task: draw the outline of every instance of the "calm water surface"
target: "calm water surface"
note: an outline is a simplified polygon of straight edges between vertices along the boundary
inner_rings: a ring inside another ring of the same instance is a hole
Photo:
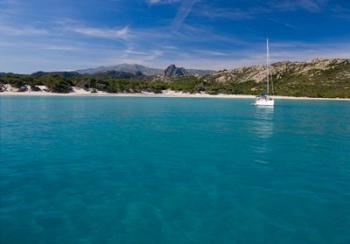
[[[75,97],[0,97],[0,243],[170,243],[350,243],[350,102],[306,101],[277,101],[274,109],[250,107],[251,100],[155,98]]]

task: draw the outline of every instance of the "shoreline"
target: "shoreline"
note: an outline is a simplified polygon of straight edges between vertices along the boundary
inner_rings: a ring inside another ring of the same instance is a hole
[[[82,92],[60,93],[42,92],[36,92],[30,91],[24,92],[6,91],[0,93],[0,96],[49,96],[84,97],[144,97],[181,98],[211,98],[234,99],[254,99],[255,97],[254,95],[224,94],[213,95],[201,93],[192,94],[188,93],[177,92],[171,91],[166,91],[162,93],[157,94],[157,93],[110,93],[100,92],[96,93]],[[315,100],[340,101],[350,101],[350,98],[323,98],[303,97],[281,96],[272,96],[278,100]]]

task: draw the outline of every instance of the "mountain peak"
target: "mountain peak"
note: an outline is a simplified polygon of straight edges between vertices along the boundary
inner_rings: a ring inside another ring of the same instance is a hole
[[[184,76],[188,74],[188,73],[184,68],[180,67],[180,68],[175,66],[177,65],[174,64],[172,64],[168,66],[164,71],[164,77],[173,77]]]
[[[118,72],[123,72],[127,73],[134,74],[134,75],[142,73],[143,75],[150,76],[158,75],[162,73],[162,70],[160,69],[147,67],[142,65],[136,64],[131,64],[123,63],[118,65],[112,66],[102,66],[97,68],[93,68],[80,70],[76,71],[81,74],[92,74],[109,72],[113,71]]]
[[[81,74],[92,74],[112,72],[119,72],[128,73],[134,75],[139,75],[141,74],[147,76],[155,76],[162,75],[165,77],[174,77],[188,75],[204,75],[213,73],[214,71],[209,70],[205,70],[187,69],[180,67],[180,68],[173,64],[167,67],[165,71],[161,69],[148,67],[138,64],[133,64],[123,63],[118,65],[110,66],[101,66],[96,68],[84,69],[75,71]]]

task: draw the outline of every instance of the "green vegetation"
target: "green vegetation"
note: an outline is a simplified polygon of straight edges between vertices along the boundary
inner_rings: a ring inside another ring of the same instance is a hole
[[[345,62],[344,64],[338,65],[332,68],[323,70],[318,70],[314,69],[309,71],[306,73],[298,73],[294,72],[286,73],[278,80],[277,77],[273,77],[275,88],[275,93],[279,95],[292,96],[301,96],[331,98],[350,98],[350,64]]]
[[[8,73],[0,73],[0,88],[5,84],[10,84],[15,87],[20,88],[30,85],[32,90],[39,90],[38,86],[43,85],[47,87],[50,92],[67,93],[71,92],[73,86],[93,90],[100,90],[111,93],[132,93],[149,92],[160,93],[164,90],[168,89],[180,92],[197,93],[202,92],[210,94],[249,94],[256,95],[262,93],[266,87],[264,82],[259,83],[253,80],[244,80],[246,76],[253,69],[246,69],[241,72],[236,74],[235,79],[226,79],[223,81],[218,81],[218,76],[208,75],[202,77],[186,76],[165,79],[163,78],[142,76],[142,74],[134,75],[126,73],[118,74],[112,72],[93,75],[84,75],[73,72],[55,72],[49,73],[39,72],[31,75],[27,75]],[[271,77],[274,82],[274,89],[275,95],[292,96],[297,96],[341,98],[350,98],[350,62],[344,62],[325,69],[311,69],[304,72],[299,72],[301,66],[291,65],[284,72],[276,73]]]

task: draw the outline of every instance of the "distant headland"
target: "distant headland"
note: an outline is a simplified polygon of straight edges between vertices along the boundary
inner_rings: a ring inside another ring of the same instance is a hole
[[[0,95],[65,95],[110,95],[117,94],[122,95],[153,94],[175,96],[189,96],[193,97],[211,95],[226,97],[235,97],[231,95],[257,95],[264,91],[264,86],[263,82],[266,76],[266,66],[259,65],[219,71],[207,70],[187,69],[173,65],[168,66],[165,70],[147,67],[135,64],[122,64],[120,65],[65,72],[38,72],[31,74],[0,73]],[[281,96],[319,98],[350,98],[350,59],[315,59],[308,62],[295,62],[287,61],[271,64],[271,77],[273,81],[274,95]]]

